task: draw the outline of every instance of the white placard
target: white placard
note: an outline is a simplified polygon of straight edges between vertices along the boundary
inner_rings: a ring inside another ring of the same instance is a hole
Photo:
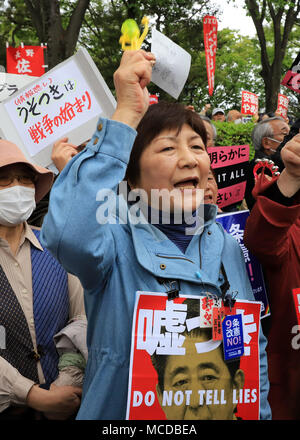
[[[104,80],[86,49],[80,48],[76,54],[49,71],[28,86],[23,88],[0,104],[0,136],[17,144],[29,160],[42,166],[52,166],[51,155],[53,145],[56,141],[64,137],[68,137],[69,141],[77,146],[90,138],[95,131],[98,118],[102,116],[111,118],[117,103]]]
[[[156,63],[152,71],[152,82],[176,99],[178,98],[187,80],[191,64],[191,55],[167,37],[153,28],[152,35],[152,39],[151,52],[156,56]]]
[[[38,80],[38,77],[26,75],[12,74],[4,72],[0,72],[0,103],[14,94],[19,90],[25,86],[26,86],[34,81]]]

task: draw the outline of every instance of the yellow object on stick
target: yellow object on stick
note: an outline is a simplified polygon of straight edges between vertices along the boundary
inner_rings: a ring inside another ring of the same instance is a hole
[[[148,26],[149,20],[145,15],[141,22],[144,27],[144,31],[140,37],[140,30],[135,20],[131,19],[128,19],[123,22],[121,29],[122,34],[119,41],[122,47],[122,50],[139,50],[148,32]]]

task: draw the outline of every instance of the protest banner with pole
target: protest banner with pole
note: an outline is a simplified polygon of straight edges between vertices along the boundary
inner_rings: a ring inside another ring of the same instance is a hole
[[[89,54],[84,48],[79,48],[76,54],[61,63],[34,82],[23,88],[0,104],[0,137],[11,141],[20,147],[29,160],[39,165],[47,167],[52,165],[51,154],[54,142],[64,137],[68,137],[71,144],[79,145],[88,140],[95,131],[97,122],[100,116],[110,118],[116,106],[116,101]]]
[[[10,46],[6,48],[7,70],[8,73],[33,76],[38,77],[42,76],[45,72],[44,52],[45,46],[25,46],[24,44],[20,44],[22,45],[16,48]]]
[[[217,33],[218,25],[217,18],[213,16],[208,16],[208,15],[203,18],[203,25],[204,41],[206,61],[207,72],[209,92],[209,95],[212,96],[214,88],[215,80],[215,65],[216,61],[217,41]]]

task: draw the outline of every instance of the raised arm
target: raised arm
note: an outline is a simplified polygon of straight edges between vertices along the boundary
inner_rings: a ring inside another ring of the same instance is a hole
[[[291,227],[299,217],[300,213],[300,135],[297,135],[286,144],[281,153],[285,168],[277,180],[270,182],[261,174],[257,183],[254,189],[254,194],[257,200],[247,222],[244,237],[245,245],[259,258],[262,263],[269,265],[275,265],[280,264],[285,257],[290,245],[289,238],[289,232]],[[271,256],[276,258],[271,260]]]
[[[126,51],[123,56],[119,67],[114,76],[117,98],[117,106],[111,121],[101,117],[98,123],[96,131],[84,150],[72,158],[67,164],[57,179],[51,191],[49,207],[49,211],[44,220],[41,237],[43,243],[65,268],[69,272],[79,277],[84,288],[90,289],[104,281],[116,255],[112,230],[113,225],[107,224],[99,224],[96,217],[97,210],[103,201],[97,202],[97,195],[100,190],[105,190],[108,194],[115,193],[119,182],[123,179],[136,133],[135,129],[149,106],[149,98],[146,86],[150,81],[154,56],[141,50],[139,51]]]

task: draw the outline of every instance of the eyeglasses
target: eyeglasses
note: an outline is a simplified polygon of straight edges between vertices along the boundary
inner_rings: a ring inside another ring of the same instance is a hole
[[[32,174],[33,175],[1,175],[0,173],[0,186],[3,187],[8,186],[13,183],[16,178],[20,184],[26,185],[30,185],[35,184],[37,180],[37,176]]]

